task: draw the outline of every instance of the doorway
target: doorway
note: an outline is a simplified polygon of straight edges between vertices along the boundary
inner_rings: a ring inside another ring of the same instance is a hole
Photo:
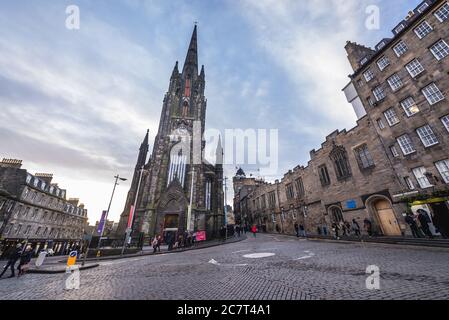
[[[430,204],[431,207],[434,215],[433,217],[433,221],[435,226],[443,237],[444,238],[449,238],[449,211],[448,204],[445,202],[438,202],[440,203],[436,203]]]
[[[385,236],[401,236],[402,234],[398,222],[391,204],[388,200],[384,199],[376,200],[373,203],[374,210],[376,211],[382,231]]]

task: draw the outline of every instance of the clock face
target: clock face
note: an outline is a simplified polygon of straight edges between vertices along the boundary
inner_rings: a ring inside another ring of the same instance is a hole
[[[184,127],[178,127],[171,132],[170,136],[170,140],[172,141],[176,141],[190,138],[190,132]]]

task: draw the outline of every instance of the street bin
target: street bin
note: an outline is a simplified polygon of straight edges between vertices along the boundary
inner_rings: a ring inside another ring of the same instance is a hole
[[[43,252],[40,252],[37,259],[35,263],[36,267],[39,267],[43,265],[41,264],[43,264],[46,257],[47,253],[46,251],[41,251]]]

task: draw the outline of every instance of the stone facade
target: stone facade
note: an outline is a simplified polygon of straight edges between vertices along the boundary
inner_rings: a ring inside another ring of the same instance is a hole
[[[353,49],[361,45],[347,42],[348,59],[352,62],[354,73],[350,78],[365,108],[368,117],[374,126],[388,157],[395,174],[398,177],[404,191],[392,196],[396,200],[404,199],[404,195],[412,200],[427,200],[428,210],[432,211],[444,229],[449,233],[449,210],[443,200],[447,198],[449,177],[449,103],[447,98],[449,91],[449,2],[440,0],[425,0],[393,29],[393,39],[384,39],[376,47],[376,51],[368,52]],[[438,197],[440,202],[435,202]]]
[[[37,174],[33,175],[21,168],[22,160],[3,159],[0,163],[0,236],[3,244],[26,240],[34,245],[36,251],[50,245],[56,251],[61,251],[74,244],[79,244],[83,238],[84,230],[87,225],[87,212],[83,204],[79,204],[79,199],[66,199],[66,191],[51,181],[53,176],[49,174]]]
[[[148,237],[167,232],[183,234],[189,225],[191,231],[206,231],[208,238],[218,235],[218,230],[224,223],[223,169],[222,164],[223,151],[220,142],[217,148],[217,162],[214,166],[203,159],[205,143],[202,137],[205,129],[206,106],[205,89],[205,76],[204,65],[198,75],[197,30],[195,26],[182,72],[178,72],[178,63],[176,63],[170,81],[169,89],[164,99],[159,128],[150,159],[146,161],[148,150],[148,132],[140,149],[132,183],[116,235],[121,236],[126,232],[131,207],[135,200],[139,184],[141,169],[143,169],[141,184],[137,200],[137,208],[132,227],[134,237],[143,234]],[[192,203],[190,225],[188,222],[189,203]]]
[[[357,92],[353,94],[361,99],[366,115],[360,117],[356,127],[348,131],[336,131],[328,136],[320,149],[310,151],[311,159],[306,167],[299,166],[285,174],[280,182],[260,184],[255,190],[243,197],[236,195],[237,204],[252,223],[258,224],[270,232],[294,233],[294,223],[302,224],[308,233],[329,233],[333,222],[356,220],[362,228],[366,218],[372,223],[374,232],[380,235],[397,236],[411,233],[404,220],[404,215],[417,205],[423,205],[431,214],[432,222],[441,232],[449,227],[448,191],[449,175],[449,106],[447,98],[449,83],[449,47],[444,46],[449,43],[449,2],[427,0],[422,3],[403,21],[394,30],[394,39],[384,39],[373,49],[349,41],[346,46],[349,61],[355,72],[350,76],[352,84]],[[255,181],[246,181],[236,177],[236,181],[252,187]],[[417,69],[416,58],[424,70]],[[424,21],[431,25],[431,30],[422,26],[427,26]],[[237,189],[245,189],[240,184]]]
[[[399,235],[407,232],[402,215],[406,210],[406,206],[402,203],[396,203],[391,196],[402,190],[399,180],[392,169],[388,158],[378,137],[375,133],[375,128],[368,118],[364,117],[358,123],[356,127],[348,131],[337,131],[328,136],[320,149],[311,151],[311,159],[306,167],[299,166],[285,174],[283,178],[273,183],[265,183],[258,186],[255,191],[248,195],[248,208],[247,214],[251,217],[250,222],[260,225],[269,232],[295,233],[294,224],[303,225],[308,233],[321,233],[325,229],[330,230],[333,223],[343,221],[351,222],[354,218],[362,226],[365,219],[369,219],[372,223],[375,231],[379,234]],[[390,219],[395,228],[386,228],[376,213],[376,205],[385,202],[393,214]]]

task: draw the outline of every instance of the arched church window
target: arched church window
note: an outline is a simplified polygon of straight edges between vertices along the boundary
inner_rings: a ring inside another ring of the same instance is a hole
[[[182,111],[182,115],[183,117],[187,117],[187,116],[189,112],[189,105],[188,101],[184,101],[183,104]]]
[[[339,222],[344,221],[344,220],[341,208],[333,207],[331,210],[332,216],[335,222]]]
[[[349,177],[352,176],[348,159],[348,156],[346,151],[344,147],[340,146],[335,146],[331,152],[330,157],[334,163],[335,171],[338,179],[341,180]]]
[[[205,206],[206,210],[211,210],[211,192],[212,184],[210,179],[208,179],[206,183],[205,198]]]
[[[172,152],[170,158],[169,172],[168,177],[167,186],[173,181],[176,179],[180,182],[181,186],[184,187],[185,174],[186,170],[187,156],[183,154],[183,150],[179,148],[179,151]]]

